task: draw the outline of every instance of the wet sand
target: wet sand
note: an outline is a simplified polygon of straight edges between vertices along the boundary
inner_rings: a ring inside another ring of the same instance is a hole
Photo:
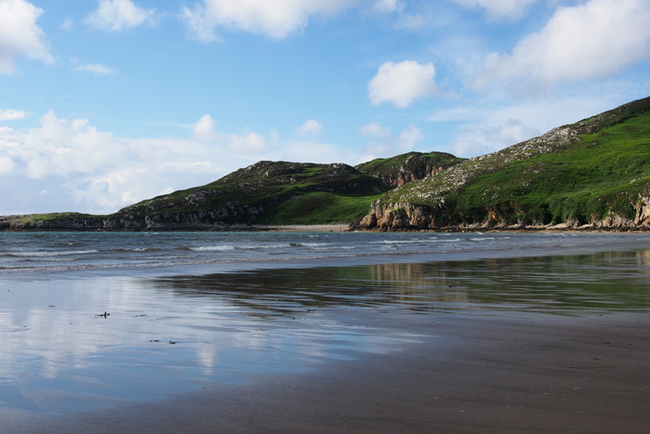
[[[418,341],[404,346],[401,351],[364,355],[356,360],[330,362],[308,374],[274,374],[267,376],[250,376],[244,385],[211,385],[203,391],[146,404],[121,404],[112,408],[62,416],[29,416],[0,410],[2,433],[301,433],[305,432],[412,433],[647,433],[650,426],[650,324],[648,313],[621,313],[575,317],[540,314],[501,313],[496,316],[461,314],[420,315],[394,311],[370,311],[342,312],[337,308],[326,312],[334,317],[344,315],[346,322],[365,327],[390,327],[419,336]]]

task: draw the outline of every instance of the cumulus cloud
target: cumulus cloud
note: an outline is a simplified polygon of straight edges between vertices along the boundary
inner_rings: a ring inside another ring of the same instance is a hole
[[[10,173],[13,167],[14,163],[12,159],[6,156],[0,156],[0,174],[5,174]]]
[[[373,4],[373,9],[381,13],[400,12],[404,9],[405,6],[403,1],[399,0],[378,0]]]
[[[495,19],[506,18],[512,19],[521,17],[528,6],[536,2],[538,0],[454,0],[455,3],[469,7],[479,7],[485,9],[489,16]]]
[[[390,128],[384,126],[379,123],[373,122],[359,128],[359,132],[363,135],[368,136],[372,139],[364,146],[364,157],[365,161],[390,154],[407,152],[413,150],[416,144],[420,142],[424,139],[424,135],[421,129],[411,124],[405,129],[395,136],[393,136]]]
[[[216,124],[209,114],[205,114],[207,115],[202,116],[198,122],[194,126],[193,130],[195,138],[202,141],[213,141],[218,139],[218,135],[216,129]]]
[[[400,63],[386,62],[379,67],[377,75],[368,83],[368,95],[373,105],[378,105],[382,103],[391,103],[399,108],[404,108],[410,106],[416,99],[433,96],[437,93],[437,86],[435,82],[435,68],[432,63],[420,64],[414,61],[404,61]]]
[[[71,31],[74,25],[74,24],[73,20],[69,17],[66,17],[66,18],[63,23],[59,26],[59,29],[63,30],[68,32]]]
[[[187,28],[191,38],[207,42],[219,39],[215,32],[215,28],[222,27],[233,30],[239,30],[267,36],[278,39],[284,38],[294,31],[299,31],[305,28],[310,18],[315,15],[326,16],[331,16],[357,3],[357,0],[242,0],[235,2],[228,0],[203,0],[192,8],[182,7],[180,18]]]
[[[465,157],[471,157],[477,155],[485,154],[499,150],[536,136],[540,134],[538,130],[530,126],[525,124],[519,119],[512,118],[507,120],[504,124],[499,125],[481,124],[473,125],[462,129],[458,138],[454,142],[452,146],[452,153],[458,156]]]
[[[45,33],[36,25],[36,21],[44,11],[24,0],[0,0],[0,74],[14,74],[18,72],[15,65],[15,60],[24,57],[43,61],[46,65],[55,62],[49,51],[49,46],[45,39]]]
[[[0,127],[0,186],[12,186],[13,190],[20,193],[12,205],[7,197],[3,204],[3,212],[22,212],[44,212],[74,210],[93,212],[112,212],[135,201],[155,196],[166,190],[184,188],[203,184],[214,180],[239,163],[237,156],[231,157],[229,163],[222,164],[226,159],[226,146],[214,146],[193,141],[173,138],[165,139],[136,139],[115,137],[112,133],[99,130],[84,119],[65,120],[51,111],[40,118],[40,127],[16,131]],[[56,201],[46,199],[53,194],[37,196],[45,187],[49,191],[56,191]]]
[[[390,128],[382,126],[381,123],[373,122],[369,124],[364,126],[362,126],[359,130],[362,135],[372,136],[379,138],[386,138],[390,136],[391,132]]]
[[[110,132],[99,130],[84,119],[65,120],[51,111],[40,118],[40,127],[18,130],[0,126],[0,188],[7,192],[2,204],[2,213],[18,213],[72,211],[108,213],[141,200],[176,190],[205,184],[233,171],[261,160],[283,160],[321,162],[326,163],[357,160],[358,154],[344,147],[323,143],[297,142],[277,143],[278,133],[273,129],[266,135],[250,132],[239,134],[227,134],[219,131],[214,120],[208,115],[203,116],[193,127],[194,138],[132,138],[116,137]]]
[[[28,115],[25,111],[19,110],[0,110],[0,121],[13,120],[25,119]]]
[[[234,151],[246,152],[251,151],[260,151],[266,149],[267,143],[277,140],[277,132],[273,129],[269,135],[270,137],[268,141],[265,137],[257,133],[252,132],[248,132],[241,134],[226,134],[220,133],[217,129],[216,123],[209,114],[205,114],[194,126],[193,131],[195,139],[205,142],[210,142],[224,146],[228,149]]]
[[[119,71],[117,69],[108,67],[100,64],[87,64],[83,65],[75,66],[75,70],[82,72],[88,72],[93,74],[97,76],[110,75],[117,75]]]
[[[417,143],[422,141],[424,139],[424,135],[421,130],[413,125],[409,125],[409,127],[401,132],[396,138],[395,142],[399,150],[403,152],[409,151],[413,149]]]
[[[560,82],[598,79],[614,75],[630,65],[650,57],[650,3],[645,0],[592,0],[578,6],[559,8],[548,22],[539,32],[528,35],[517,44],[511,54],[492,53],[485,58],[481,73],[473,83],[478,88],[483,88],[493,83],[520,86],[548,87]]]
[[[101,30],[117,32],[136,27],[144,23],[153,23],[153,19],[155,14],[155,9],[147,9],[136,6],[131,0],[101,0],[97,9],[89,14],[84,21],[85,24],[91,25]]]
[[[292,33],[304,30],[312,17],[326,17],[335,15],[354,6],[364,6],[381,13],[402,12],[405,3],[401,0],[241,0],[237,1],[225,0],[203,0],[192,7],[183,7],[178,17],[186,27],[190,38],[205,42],[221,40],[215,30],[220,27],[230,30],[243,31],[266,36],[276,39],[282,39]]]
[[[314,119],[308,119],[303,125],[299,127],[294,131],[294,135],[302,137],[309,136],[319,136],[323,133],[324,129],[323,124]]]

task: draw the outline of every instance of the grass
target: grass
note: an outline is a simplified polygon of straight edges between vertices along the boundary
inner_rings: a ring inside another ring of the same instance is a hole
[[[350,196],[319,192],[312,192],[293,200],[285,201],[260,219],[260,223],[275,224],[293,224],[297,225],[320,224],[347,223],[360,219],[367,214],[372,202],[379,198],[381,194],[369,196]]]
[[[203,221],[230,224],[310,224],[348,223],[360,218],[368,212],[371,202],[391,188],[380,180],[364,174],[349,166],[343,165],[324,165],[305,163],[271,162],[261,162],[247,168],[239,170],[203,187],[198,187],[157,197],[123,209],[117,214],[125,218],[140,219],[155,214],[160,221],[173,223],[180,214],[193,214]]]
[[[455,224],[465,223],[472,224],[492,220],[508,223],[545,224],[571,221],[581,224],[604,219],[611,215],[619,216],[632,220],[636,217],[635,204],[650,194],[650,97],[567,127],[576,137],[567,141],[549,134],[544,140],[526,142],[481,158],[466,161],[436,177],[414,183],[388,193],[381,201],[382,205],[404,203],[429,209],[443,209],[445,221]],[[442,208],[434,206],[444,203]]]
[[[482,176],[460,191],[457,197],[457,214],[463,221],[476,222],[485,220],[489,210],[511,224],[517,221],[545,223],[555,223],[573,220],[583,224],[595,219],[602,220],[611,212],[633,220],[636,213],[631,203],[641,195],[647,194],[650,183],[650,113],[646,113],[615,126],[607,128],[596,134],[584,135],[575,147],[560,153],[541,155],[531,159],[512,163],[506,169]]]

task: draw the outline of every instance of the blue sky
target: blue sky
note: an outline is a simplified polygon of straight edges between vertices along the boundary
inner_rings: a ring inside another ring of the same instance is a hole
[[[237,0],[62,0],[0,0],[0,214],[70,211],[109,213],[142,199],[211,182],[228,173],[261,160],[357,163],[410,151],[441,151],[469,157],[491,152],[650,94],[650,0]]]

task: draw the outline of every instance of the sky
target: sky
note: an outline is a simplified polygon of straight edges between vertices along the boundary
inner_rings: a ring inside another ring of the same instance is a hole
[[[411,151],[441,151],[467,158],[492,152],[650,94],[650,0],[69,0],[0,0],[0,215],[73,211],[103,214],[158,195],[205,184],[261,160],[355,164]]]

